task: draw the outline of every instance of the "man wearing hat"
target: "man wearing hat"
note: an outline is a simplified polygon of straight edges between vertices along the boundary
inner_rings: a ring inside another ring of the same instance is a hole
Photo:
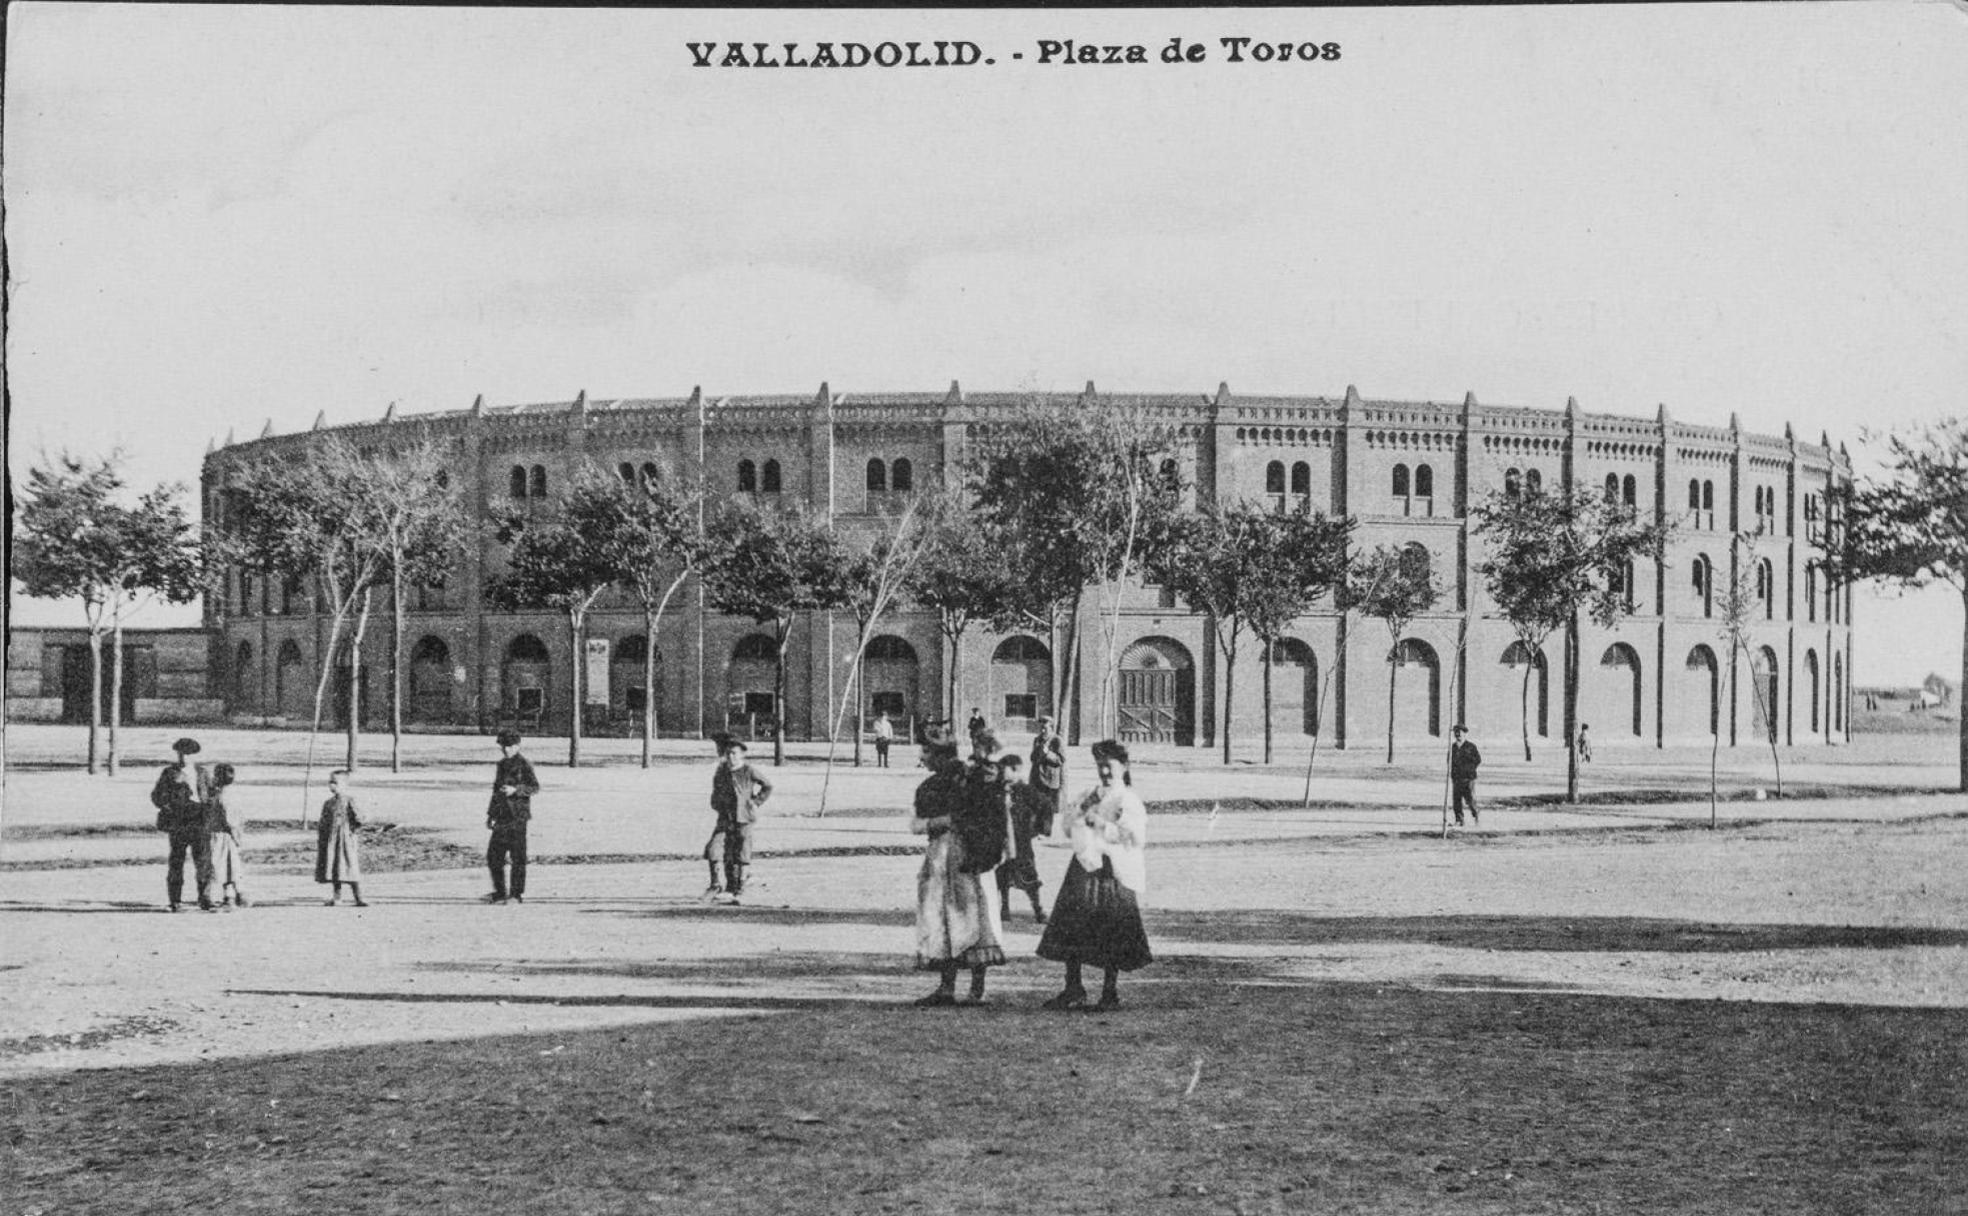
[[[151,801],[158,811],[157,826],[170,834],[170,851],[167,866],[167,892],[170,912],[181,912],[186,857],[192,858],[200,910],[217,912],[210,895],[213,873],[209,837],[205,830],[201,796],[189,758],[201,750],[199,742],[186,736],[173,743],[176,760],[161,770],[151,792]]]
[[[523,901],[526,883],[531,796],[539,792],[539,785],[530,764],[520,753],[521,735],[507,729],[496,736],[503,755],[497,765],[487,820],[490,838],[486,857],[493,888],[483,901],[494,904]],[[510,861],[510,884],[506,873]]]
[[[714,736],[721,760],[714,771],[710,803],[716,817],[714,830],[706,844],[703,855],[710,869],[710,883],[705,898],[735,904],[740,900],[751,855],[751,836],[758,809],[772,796],[772,782],[748,764],[746,741],[724,734]]]
[[[1029,757],[1029,785],[1047,796],[1039,800],[1042,804],[1049,798],[1043,817],[1035,826],[1039,835],[1050,835],[1064,787],[1065,751],[1062,740],[1053,730],[1051,717],[1038,717]]]
[[[1451,775],[1454,821],[1457,826],[1464,825],[1463,810],[1466,804],[1471,822],[1480,826],[1473,790],[1481,762],[1481,756],[1477,746],[1466,738],[1467,732],[1463,724],[1458,723],[1452,728]]]

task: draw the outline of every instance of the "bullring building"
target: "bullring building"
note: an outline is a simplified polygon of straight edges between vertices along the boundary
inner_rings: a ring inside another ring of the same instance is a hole
[[[1216,392],[1120,397],[1180,426],[1182,475],[1198,498],[1357,518],[1356,545],[1420,546],[1428,554],[1442,597],[1397,640],[1377,619],[1343,620],[1328,604],[1298,621],[1269,656],[1246,644],[1236,674],[1236,735],[1250,741],[1260,729],[1260,661],[1272,663],[1274,729],[1285,744],[1317,733],[1327,746],[1376,746],[1388,729],[1410,742],[1442,738],[1458,719],[1499,740],[1518,734],[1521,696],[1532,736],[1560,737],[1560,637],[1531,653],[1486,601],[1471,507],[1493,491],[1592,486],[1675,528],[1666,559],[1631,570],[1623,582],[1635,612],[1611,630],[1584,625],[1580,713],[1599,745],[1842,743],[1850,720],[1850,594],[1821,568],[1838,488],[1851,478],[1843,448],[1670,419],[1488,405],[1313,396],[1246,396]],[[477,521],[506,506],[545,513],[586,462],[633,477],[658,469],[701,481],[714,496],[802,502],[846,533],[868,533],[962,458],[968,435],[1031,401],[1031,393],[966,394],[954,383],[947,392],[747,396],[567,401],[400,416],[231,444],[207,454],[201,486],[207,520],[219,520],[228,470],[246,456],[297,451],[337,433],[368,449],[429,441],[448,446]],[[660,627],[654,688],[645,686],[641,614],[624,595],[596,606],[583,655],[573,654],[561,614],[494,611],[481,590],[502,551],[490,538],[471,545],[451,579],[407,594],[405,721],[425,729],[566,731],[576,662],[586,664],[589,732],[632,734],[652,696],[663,735],[694,737],[724,728],[765,734],[781,712],[791,739],[823,738],[845,688],[856,635],[848,614],[807,613],[790,635],[786,704],[773,702],[773,640],[749,619],[719,615],[686,586]],[[1163,587],[1127,586],[1111,642],[1101,595],[1087,596],[1083,675],[1071,689],[1086,731],[1181,747],[1214,744],[1227,675],[1207,618],[1185,611]],[[1054,637],[973,627],[952,649],[928,612],[888,617],[867,651],[865,704],[907,722],[981,711],[994,726],[1014,732],[1053,712]],[[214,683],[234,721],[306,722],[328,632],[301,579],[264,580],[234,572],[205,610],[216,643]],[[385,720],[389,632],[385,616],[366,632],[363,716]],[[1723,600],[1732,584],[1755,589],[1746,653],[1722,635]]]

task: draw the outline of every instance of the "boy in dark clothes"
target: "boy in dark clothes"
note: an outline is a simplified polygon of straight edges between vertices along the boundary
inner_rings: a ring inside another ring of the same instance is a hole
[[[757,809],[769,799],[773,788],[769,780],[746,763],[746,744],[741,740],[723,735],[716,737],[721,759],[714,772],[710,803],[717,818],[715,828],[705,847],[704,857],[709,866],[711,882],[705,896],[735,905],[739,900],[751,854],[751,835]],[[724,865],[722,879],[719,870],[720,859]]]
[[[486,825],[491,833],[486,857],[493,888],[483,902],[502,904],[523,902],[526,885],[530,799],[540,788],[530,764],[519,752],[521,736],[508,729],[496,737],[503,754],[496,769]],[[510,860],[510,885],[506,875]]]

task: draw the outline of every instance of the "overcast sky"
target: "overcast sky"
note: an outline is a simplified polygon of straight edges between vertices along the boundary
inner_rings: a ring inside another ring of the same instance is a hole
[[[1285,12],[701,12],[18,5],[10,10],[4,132],[12,466],[17,477],[41,450],[126,448],[137,481],[194,480],[208,440],[400,412],[595,396],[889,390],[1054,388],[1329,393],[1562,407],[1726,423],[1861,446],[1861,432],[1968,410],[1968,15],[1931,3]],[[974,40],[995,63],[955,69],[697,69],[685,42]],[[1864,684],[1958,670],[1959,600],[1862,604],[1856,676]],[[1145,45],[1152,60],[1175,35],[1208,48],[1201,64],[1041,65],[1040,39]],[[1339,43],[1339,60],[1230,64],[1219,37]],[[76,619],[77,611],[17,603],[20,622]]]

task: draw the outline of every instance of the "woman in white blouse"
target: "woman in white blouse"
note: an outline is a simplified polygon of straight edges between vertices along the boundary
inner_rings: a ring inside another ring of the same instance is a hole
[[[1140,914],[1139,899],[1145,889],[1146,809],[1130,782],[1128,750],[1118,741],[1104,740],[1091,748],[1101,784],[1081,797],[1072,811],[1060,819],[1074,852],[1038,951],[1040,957],[1066,964],[1065,989],[1044,1004],[1047,1009],[1081,1009],[1089,1006],[1081,969],[1088,964],[1103,968],[1103,988],[1095,1012],[1118,1008],[1117,978],[1120,971],[1137,969],[1153,960]]]

